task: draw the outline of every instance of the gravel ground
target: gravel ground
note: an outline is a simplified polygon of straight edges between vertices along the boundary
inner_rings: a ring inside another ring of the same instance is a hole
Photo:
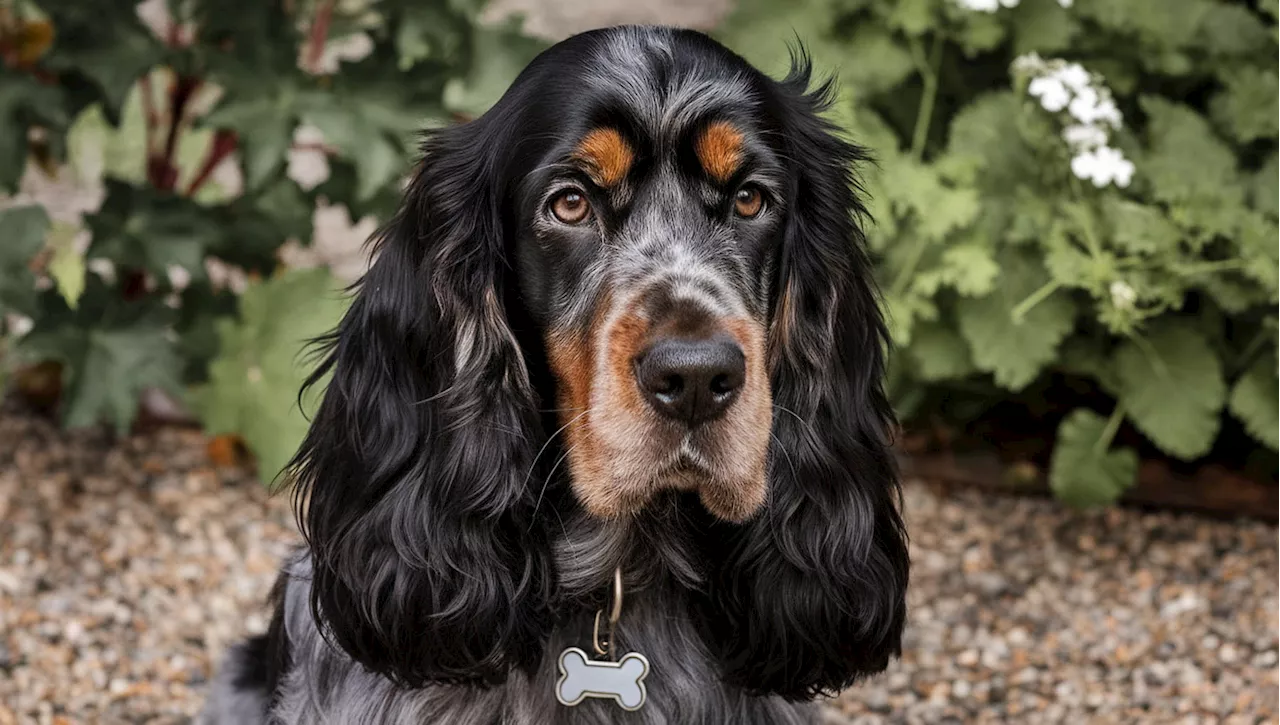
[[[847,692],[830,710],[830,723],[1059,722],[1064,723],[1277,722],[1277,532],[1273,526],[1124,510],[1087,514],[1066,512],[1049,501],[1003,498],[970,492],[946,495],[915,481],[905,491],[914,562],[909,630],[903,659],[888,673]],[[256,482],[238,469],[213,467],[200,432],[168,429],[112,443],[102,432],[66,433],[9,405],[0,413],[0,723],[181,723],[198,709],[213,664],[229,642],[265,626],[263,602],[279,560],[297,539],[285,497],[270,499]]]

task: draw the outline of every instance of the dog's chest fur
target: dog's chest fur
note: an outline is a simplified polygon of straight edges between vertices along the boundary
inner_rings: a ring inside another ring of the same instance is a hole
[[[490,725],[560,725],[620,723],[687,725],[750,724],[802,725],[816,722],[817,708],[810,703],[791,703],[775,697],[757,698],[722,682],[692,622],[667,597],[629,596],[617,634],[622,653],[631,649],[643,653],[652,664],[646,680],[647,702],[638,712],[625,712],[611,700],[588,699],[575,707],[562,706],[553,695],[558,676],[557,659],[564,648],[575,645],[590,652],[593,612],[582,612],[570,625],[553,630],[536,677],[514,673],[505,684],[488,689],[442,686],[411,690],[397,688],[384,678],[371,673],[326,643],[316,630],[307,601],[310,564],[303,559],[290,567],[291,575],[284,602],[292,665],[281,687],[271,722],[285,725],[327,723]]]

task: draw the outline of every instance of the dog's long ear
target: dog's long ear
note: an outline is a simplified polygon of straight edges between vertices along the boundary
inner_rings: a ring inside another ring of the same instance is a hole
[[[501,681],[512,667],[531,667],[539,659],[546,623],[549,547],[529,521],[534,505],[525,483],[542,432],[526,363],[503,308],[506,249],[500,211],[502,126],[487,116],[469,124],[438,131],[425,143],[425,156],[394,219],[378,234],[375,263],[361,282],[353,305],[329,340],[329,352],[310,383],[332,377],[309,432],[292,464],[299,521],[313,556],[312,608],[322,629],[356,661],[403,684]]]
[[[729,679],[751,690],[801,698],[845,687],[861,675],[882,670],[899,650],[904,619],[908,561],[896,470],[890,447],[893,416],[882,387],[883,359],[887,336],[857,220],[864,212],[857,198],[850,167],[865,156],[860,149],[840,139],[819,115],[831,94],[830,83],[808,93],[810,66],[802,54],[781,86],[786,151],[794,165],[770,331],[771,383],[775,406],[767,506],[757,518],[728,536],[733,543],[712,593],[713,631]]]

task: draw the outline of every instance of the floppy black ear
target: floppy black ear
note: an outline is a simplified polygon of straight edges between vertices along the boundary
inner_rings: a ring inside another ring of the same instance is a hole
[[[312,607],[323,632],[362,665],[402,683],[502,681],[512,666],[532,667],[540,657],[550,550],[529,521],[535,504],[525,484],[541,433],[535,398],[520,347],[509,326],[503,306],[505,253],[499,204],[500,128],[486,118],[435,133],[425,144],[425,156],[397,214],[376,239],[376,261],[360,284],[352,307],[330,338],[327,356],[308,385],[332,376],[311,428],[292,464],[299,520],[313,557]]]
[[[900,495],[890,443],[893,415],[881,385],[887,336],[857,220],[865,212],[856,197],[850,167],[865,156],[860,149],[836,137],[834,128],[819,117],[831,94],[830,83],[808,94],[809,64],[802,56],[780,88],[785,142],[793,164],[788,213],[780,255],[770,342],[774,445],[770,451],[768,503],[763,511],[747,525],[722,532],[732,544],[712,590],[711,626],[729,679],[751,690],[802,698],[843,688],[862,675],[880,671],[900,651],[909,563],[903,524],[898,509]]]

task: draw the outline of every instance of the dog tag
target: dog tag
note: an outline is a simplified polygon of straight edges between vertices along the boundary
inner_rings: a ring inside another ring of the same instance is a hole
[[[650,669],[649,662],[643,655],[633,652],[627,654],[617,661],[590,660],[584,651],[576,647],[564,649],[559,659],[560,676],[555,691],[557,701],[566,706],[576,706],[589,697],[613,699],[623,710],[636,711],[644,705],[646,698],[644,680]]]

